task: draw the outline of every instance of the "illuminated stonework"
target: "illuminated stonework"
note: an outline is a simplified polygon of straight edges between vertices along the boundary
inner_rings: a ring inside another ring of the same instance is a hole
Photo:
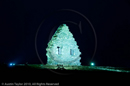
[[[73,65],[79,66],[81,65],[80,61],[81,57],[80,56],[81,52],[79,51],[77,43],[73,37],[72,33],[69,30],[68,26],[65,25],[67,24],[63,24],[61,25],[60,25],[54,35],[53,35],[51,40],[49,41],[48,46],[46,49],[47,51],[46,55],[47,57],[47,65],[62,65],[67,66],[71,65],[75,66]]]

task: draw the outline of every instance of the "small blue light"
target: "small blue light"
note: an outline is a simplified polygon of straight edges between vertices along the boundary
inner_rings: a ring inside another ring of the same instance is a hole
[[[14,64],[10,63],[9,65],[12,66]]]
[[[9,66],[15,66],[15,63],[10,63]]]

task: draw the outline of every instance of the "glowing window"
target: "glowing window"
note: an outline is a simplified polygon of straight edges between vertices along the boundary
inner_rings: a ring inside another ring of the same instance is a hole
[[[58,45],[57,49],[58,47],[58,54],[61,54],[61,49]]]
[[[72,49],[70,49],[70,55],[74,55],[74,50]]]

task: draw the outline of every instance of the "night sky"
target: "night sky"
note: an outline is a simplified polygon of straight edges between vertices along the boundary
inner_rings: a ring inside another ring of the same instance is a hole
[[[49,41],[49,36],[53,34],[58,26],[59,25],[63,23],[60,21],[72,21],[78,23],[81,21],[82,29],[82,33],[80,33],[80,31],[77,26],[73,24],[68,22],[67,25],[69,26],[70,30],[74,36],[75,40],[76,40],[80,50],[82,54],[81,57],[81,61],[82,65],[89,65],[90,60],[91,61],[95,62],[96,65],[103,66],[109,66],[130,67],[130,2],[127,0],[89,0],[81,1],[77,0],[73,1],[65,0],[56,1],[42,0],[1,0],[0,3],[0,59],[0,63],[5,63],[14,62],[17,64],[24,63],[29,62],[27,63],[34,64],[41,63],[36,53],[35,46],[35,41],[37,42],[37,49],[43,63],[46,63],[47,58],[46,56],[46,52],[47,44]],[[87,17],[89,19],[93,26],[95,30],[97,39],[97,49],[93,59],[92,58],[94,52],[95,46],[95,39],[93,31],[89,23],[86,22],[83,17],[73,12],[63,11],[58,13],[58,12],[48,17],[46,16],[48,15],[55,11],[56,11],[61,9],[69,9],[77,11],[81,13]],[[39,29],[37,37],[37,40],[35,40],[36,34],[36,33],[38,29]],[[46,19],[44,23],[42,23],[44,19]],[[41,28],[40,26],[41,23]]]

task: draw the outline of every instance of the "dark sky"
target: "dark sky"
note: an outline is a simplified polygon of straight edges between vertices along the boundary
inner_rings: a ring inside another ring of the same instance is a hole
[[[61,0],[59,1],[37,0],[1,0],[0,3],[0,58],[0,62],[3,63],[15,62],[19,64],[20,63],[41,63],[36,53],[35,46],[35,38],[39,25],[42,23],[42,26],[39,29],[39,31],[37,40],[39,55],[45,64],[47,59],[46,54],[46,49],[49,37],[55,24],[58,24],[62,19],[68,21],[69,19],[74,22],[78,23],[80,19],[82,26],[82,34],[80,34],[78,29],[73,29],[74,25],[70,24],[70,30],[74,36],[75,40],[76,40],[81,52],[82,52],[81,59],[82,66],[83,65],[88,65],[91,60],[97,65],[106,66],[115,66],[130,67],[130,37],[130,2],[127,0],[89,0],[81,1],[77,0],[73,1],[66,0],[66,1]],[[73,13],[66,12],[66,13],[62,12],[60,16],[60,12],[55,14],[50,17],[46,17],[49,13],[50,14],[55,11],[62,9],[69,9],[77,11],[81,13],[87,17],[89,19],[93,26],[95,30],[97,37],[97,50],[93,59],[92,60],[92,56],[94,51],[95,44],[94,35],[92,29],[89,24],[86,24],[84,19],[80,16]],[[41,22],[46,18],[46,22],[44,23]]]

